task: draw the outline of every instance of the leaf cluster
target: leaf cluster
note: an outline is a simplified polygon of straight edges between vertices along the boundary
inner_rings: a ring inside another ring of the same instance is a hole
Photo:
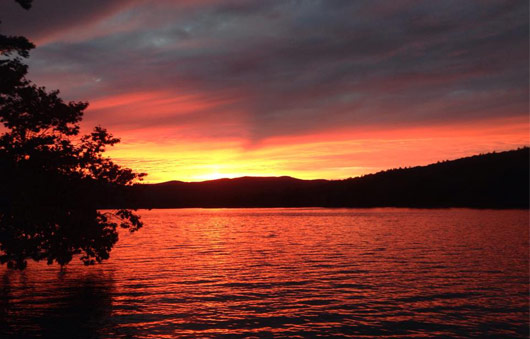
[[[144,175],[120,166],[104,155],[105,149],[121,141],[99,125],[88,135],[80,135],[80,122],[89,103],[83,102],[66,102],[61,99],[59,91],[50,91],[34,84],[26,78],[28,67],[23,61],[34,46],[25,37],[0,35],[0,122],[4,125],[0,129],[0,174],[4,181],[0,188],[0,263],[7,263],[8,267],[22,269],[26,267],[28,259],[45,260],[50,264],[56,262],[65,266],[77,254],[87,266],[107,259],[112,248],[118,239],[117,227],[122,227],[134,231],[143,226],[140,218],[130,210],[106,211],[98,210],[101,200],[120,191],[120,187],[128,186]],[[24,8],[30,9],[32,0],[15,0]]]

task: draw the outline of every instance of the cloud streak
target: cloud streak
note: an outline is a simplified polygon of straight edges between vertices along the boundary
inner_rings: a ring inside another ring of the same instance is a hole
[[[349,141],[360,138],[359,131],[385,129],[390,126],[400,129],[478,123],[495,120],[500,129],[512,119],[528,120],[528,1],[343,1],[339,0],[271,1],[225,1],[215,0],[191,2],[130,0],[69,2],[36,0],[34,10],[26,13],[7,3],[0,4],[4,31],[25,34],[41,44],[31,57],[31,79],[53,88],[61,88],[68,98],[94,102],[87,115],[87,122],[107,125],[126,139],[131,135],[144,141],[164,130],[175,143],[238,141],[242,150],[263,147],[272,139],[317,135],[326,132],[331,139],[334,130],[350,128]],[[475,148],[484,150],[495,145],[482,138]],[[526,135],[510,138],[514,144],[528,143]]]

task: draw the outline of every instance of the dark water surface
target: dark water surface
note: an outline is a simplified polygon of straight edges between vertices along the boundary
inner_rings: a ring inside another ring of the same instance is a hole
[[[122,233],[109,261],[99,266],[85,268],[75,259],[63,273],[55,266],[31,263],[23,273],[0,268],[0,338],[49,337],[82,338],[116,338],[231,337],[316,337],[431,337],[528,338],[529,306],[528,211],[368,209],[250,209],[214,210],[186,209],[141,211],[146,225],[136,234]]]

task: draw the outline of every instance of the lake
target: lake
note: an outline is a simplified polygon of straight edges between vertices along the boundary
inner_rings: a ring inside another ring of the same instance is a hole
[[[405,209],[312,209],[184,209],[140,211],[146,226],[133,235],[123,231],[109,261],[99,265],[84,268],[76,258],[63,272],[56,266],[30,262],[27,269],[22,272],[0,268],[0,338],[49,337],[85,338],[258,337],[474,337],[527,338],[529,333],[529,214],[527,210],[479,210],[457,209],[427,210]]]

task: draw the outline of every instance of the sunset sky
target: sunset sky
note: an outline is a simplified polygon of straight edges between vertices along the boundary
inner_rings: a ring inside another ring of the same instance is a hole
[[[82,125],[86,130],[100,123],[123,141],[107,153],[119,163],[148,174],[147,183],[173,180],[194,181],[225,177],[287,175],[305,179],[320,178],[332,179],[352,177],[389,168],[418,165],[485,152],[507,150],[529,144],[529,4],[527,0],[383,1],[366,0],[246,1],[197,0],[193,1],[145,0],[35,0],[31,11],[22,10],[14,1],[2,1],[0,5],[1,33],[26,36],[38,46],[31,54],[29,79],[50,89],[60,89],[65,99],[91,102]]]

